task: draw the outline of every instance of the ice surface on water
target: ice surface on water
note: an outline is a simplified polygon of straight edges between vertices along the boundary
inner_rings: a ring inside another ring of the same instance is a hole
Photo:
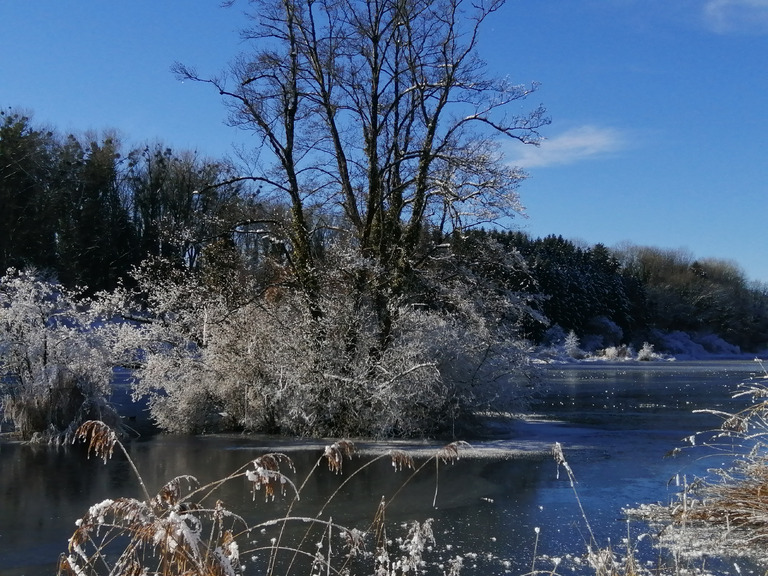
[[[601,365],[555,367],[547,369],[548,391],[535,401],[536,418],[505,427],[494,439],[470,442],[476,451],[467,451],[456,464],[441,465],[437,508],[431,508],[435,487],[432,467],[411,480],[387,514],[392,522],[434,517],[433,531],[445,562],[462,555],[465,567],[484,562],[497,573],[530,571],[533,550],[556,559],[576,558],[585,552],[585,525],[567,478],[557,478],[557,467],[548,450],[559,441],[576,478],[576,488],[597,540],[620,543],[628,531],[620,510],[628,505],[669,500],[676,493],[675,475],[695,476],[716,463],[697,458],[702,454],[684,450],[678,459],[663,458],[671,449],[682,446],[684,438],[714,423],[708,416],[691,412],[703,407],[727,410],[736,405],[729,399],[732,392],[756,367],[752,362],[706,362],[607,366]],[[3,443],[0,452],[0,576],[51,574],[76,521],[97,501],[122,496],[142,498],[126,464],[117,457],[107,464],[85,458],[84,450]],[[270,439],[237,436],[203,438],[157,437],[128,446],[151,492],[178,474],[193,474],[203,483],[233,471],[252,458],[275,449],[288,452],[295,461],[299,481],[315,465],[324,444],[303,445]],[[395,493],[411,470],[394,471],[389,461],[382,461],[380,467],[372,466],[349,483],[337,497],[338,507],[327,511],[336,521],[366,528],[382,496]],[[300,513],[308,512],[336,489],[343,478],[383,448],[416,449],[417,464],[441,444],[416,443],[358,444],[362,454],[339,477],[321,466],[303,492]],[[267,518],[285,512],[285,504],[254,502],[245,480],[233,483],[218,495],[232,509]]]

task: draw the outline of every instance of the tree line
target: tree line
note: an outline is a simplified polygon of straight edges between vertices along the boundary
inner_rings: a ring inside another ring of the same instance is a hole
[[[29,115],[10,109],[0,111],[0,248],[0,268],[34,268],[53,271],[62,284],[86,286],[92,291],[114,288],[130,269],[149,256],[162,256],[198,269],[201,242],[224,237],[223,229],[229,224],[225,212],[241,210],[247,201],[236,184],[226,184],[232,169],[227,163],[205,159],[190,150],[177,153],[159,143],[124,150],[119,138],[113,133],[62,136],[53,130],[35,125]]]
[[[612,248],[599,244],[589,246],[554,235],[535,239],[520,231],[480,230],[471,233],[480,243],[497,242],[508,251],[518,251],[526,266],[526,276],[513,278],[513,282],[525,282],[529,291],[539,295],[535,307],[548,322],[526,322],[524,332],[534,343],[543,344],[572,331],[591,349],[624,344],[637,346],[650,341],[663,350],[665,346],[664,336],[678,331],[705,338],[715,335],[746,352],[763,352],[768,342],[768,284],[751,280],[734,261],[711,258],[696,258],[686,250],[633,245],[628,243]]]
[[[84,286],[89,293],[116,288],[120,280],[130,281],[130,271],[148,258],[167,258],[172,265],[215,277],[223,272],[215,268],[237,267],[248,273],[268,274],[269,263],[287,259],[285,229],[291,226],[291,206],[260,199],[258,187],[235,177],[236,170],[228,161],[205,159],[190,151],[177,152],[159,143],[137,147],[125,152],[115,134],[62,137],[53,130],[34,125],[30,116],[10,110],[0,112],[0,248],[0,268],[49,270],[66,287]],[[513,290],[539,296],[535,308],[546,320],[530,315],[523,325],[524,336],[537,344],[545,341],[552,324],[606,346],[652,339],[652,330],[713,333],[746,351],[758,351],[768,343],[768,286],[753,281],[733,262],[709,258],[697,259],[685,250],[626,245],[610,249],[604,245],[584,246],[556,235],[535,239],[522,232],[477,229],[453,236],[436,231],[436,246],[450,242],[455,255],[476,253],[478,243],[488,250],[493,245],[518,259],[510,266],[501,259],[476,272]],[[309,218],[325,219],[326,228],[316,227],[308,241],[313,258],[321,257],[338,238],[330,215],[318,213]]]

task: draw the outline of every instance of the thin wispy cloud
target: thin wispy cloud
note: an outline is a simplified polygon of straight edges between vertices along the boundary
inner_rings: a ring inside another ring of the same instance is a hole
[[[715,32],[722,34],[737,33],[760,34],[768,34],[768,0],[708,0],[703,6],[703,15],[707,26]]]
[[[586,160],[602,157],[618,152],[626,147],[626,138],[616,129],[591,125],[586,125],[570,129],[556,136],[543,140],[539,147],[526,147],[510,160],[513,164],[518,165],[526,169],[536,167],[571,164]]]

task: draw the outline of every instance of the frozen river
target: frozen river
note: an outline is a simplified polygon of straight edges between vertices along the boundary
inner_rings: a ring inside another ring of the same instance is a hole
[[[545,369],[546,390],[533,403],[535,418],[501,427],[494,438],[471,442],[476,451],[452,465],[440,467],[436,507],[432,506],[436,485],[433,465],[416,475],[391,504],[387,517],[395,526],[402,520],[433,518],[436,541],[433,553],[436,562],[458,555],[464,556],[464,574],[524,574],[532,568],[533,552],[558,557],[583,555],[588,537],[585,522],[566,476],[559,472],[549,450],[559,441],[576,476],[578,496],[599,543],[619,543],[628,531],[621,513],[623,507],[672,499],[677,491],[673,478],[685,475],[688,479],[724,462],[701,458],[706,452],[687,451],[679,458],[663,458],[672,449],[683,445],[684,437],[718,424],[717,418],[692,412],[700,407],[730,410],[739,406],[730,398],[737,386],[761,368],[753,362],[711,361],[553,366]],[[87,459],[79,447],[60,448],[0,442],[0,576],[55,574],[56,561],[79,519],[91,504],[119,496],[142,497],[126,462],[118,455],[105,465],[97,459]],[[294,459],[299,484],[310,473],[297,513],[313,516],[344,479],[391,444],[358,443],[361,454],[345,466],[342,476],[315,466],[324,444],[239,436],[175,437],[159,435],[127,445],[151,493],[176,475],[193,474],[203,483],[225,475],[266,451],[284,451]],[[366,529],[382,496],[391,498],[408,476],[405,471],[395,472],[387,459],[363,469],[334,499],[334,504],[324,512],[340,523]],[[285,502],[265,503],[259,494],[254,502],[244,481],[235,481],[216,495],[232,509],[254,522],[280,516],[285,510]],[[415,449],[417,465],[443,444],[415,443],[396,445],[397,449]],[[536,569],[550,569],[542,559]]]

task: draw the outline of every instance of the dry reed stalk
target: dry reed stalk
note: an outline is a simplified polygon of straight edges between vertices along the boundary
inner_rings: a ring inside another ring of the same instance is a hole
[[[575,499],[579,507],[581,515],[589,534],[590,538],[589,547],[597,547],[597,542],[589,520],[584,509],[576,487],[576,480],[575,475],[569,464],[565,458],[561,444],[557,441],[553,447],[553,456],[558,467],[558,478],[560,466],[566,471]]]
[[[741,465],[739,470],[740,474],[736,476],[722,472],[721,482],[705,484],[699,491],[701,498],[697,506],[680,510],[673,516],[677,522],[692,521],[701,521],[725,525],[732,529],[737,528],[749,530],[752,540],[768,540],[768,461],[762,458]]]
[[[73,443],[79,440],[88,443],[88,456],[93,451],[96,456],[102,458],[104,462],[111,458],[115,446],[119,447],[125,456],[141,487],[146,499],[150,500],[151,498],[140,474],[124,446],[119,440],[115,431],[102,421],[94,420],[90,420],[81,424],[77,429],[73,437]]]
[[[459,449],[471,448],[470,444],[464,441],[455,441],[445,446],[438,451],[435,457],[435,490],[432,504],[435,508],[438,494],[439,482],[439,462],[454,464],[459,458]]]
[[[77,523],[77,529],[69,541],[68,553],[60,558],[58,573],[63,575],[136,574],[215,576],[235,575],[240,573],[239,550],[237,536],[248,532],[248,526],[242,518],[225,509],[219,500],[213,509],[203,507],[202,502],[214,489],[226,481],[243,476],[250,480],[254,491],[263,487],[267,497],[285,493],[286,486],[293,486],[292,482],[280,472],[280,465],[287,463],[292,469],[292,462],[284,454],[265,454],[224,479],[184,493],[184,483],[190,489],[198,483],[194,477],[186,475],[175,478],[163,486],[154,498],[149,497],[142,479],[125,448],[111,429],[100,421],[88,421],[78,428],[74,438],[88,443],[88,454],[93,453],[105,461],[113,455],[115,446],[119,447],[126,456],[146,495],[145,501],[126,498],[107,500],[93,506]],[[193,502],[192,496],[202,493],[203,499]],[[239,524],[246,527],[236,533],[233,529]],[[206,541],[204,534],[207,524],[210,535]]]
[[[298,517],[290,514],[303,488],[318,466],[312,468],[299,489],[280,468],[295,472],[292,460],[282,452],[265,454],[247,463],[226,477],[200,487],[193,476],[181,475],[166,483],[154,497],[150,497],[135,465],[114,431],[100,421],[88,421],[78,428],[75,438],[87,443],[88,451],[107,462],[117,446],[127,458],[145,494],[145,501],[129,498],[106,500],[92,506],[80,520],[59,563],[58,574],[69,576],[125,575],[130,576],[240,576],[243,572],[241,557],[262,552],[269,553],[266,573],[274,574],[277,569],[277,552],[293,555],[283,574],[290,574],[295,558],[311,559],[311,574],[345,574],[354,558],[372,558],[378,568],[387,568],[387,574],[414,574],[421,570],[422,553],[434,543],[431,520],[410,523],[396,555],[391,557],[384,520],[386,509],[410,480],[431,462],[455,462],[466,442],[454,442],[442,448],[417,468],[412,456],[401,450],[392,450],[365,463],[347,477],[313,517]],[[407,468],[413,471],[389,501],[382,498],[368,531],[346,527],[321,517],[326,507],[344,485],[366,468],[382,458],[390,458],[396,472]],[[218,500],[212,508],[202,505],[222,483],[244,477],[250,484],[252,492],[263,489],[267,500],[286,495],[289,487],[294,496],[286,516],[251,526],[240,516],[230,511]],[[341,440],[325,448],[317,463],[326,460],[330,471],[341,474],[344,460],[352,457],[356,449],[352,442]],[[279,527],[279,535],[268,545],[241,546],[251,533],[271,526]],[[287,523],[309,526],[296,545],[284,541]],[[320,546],[315,552],[305,548],[312,530],[320,530]],[[375,533],[376,553],[365,552],[366,535]],[[449,562],[449,574],[457,575],[462,562],[455,559]],[[339,534],[342,544],[337,547],[332,545],[333,534]]]
[[[322,459],[326,459],[329,469],[335,473],[340,474],[342,470],[344,457],[351,458],[355,451],[354,443],[346,440],[340,440],[330,445],[326,446],[322,455],[317,463],[307,475],[298,491],[296,491],[296,497],[290,505],[282,522],[281,528],[276,543],[281,544],[283,540],[286,523],[290,518],[294,504],[298,501],[301,491],[310,478]],[[312,526],[310,526],[302,538],[289,564],[286,574],[289,574],[298,555],[298,552],[310,534]],[[326,501],[321,510],[317,513],[316,518],[320,517],[328,503],[333,500],[336,495],[351,478],[347,478]],[[275,568],[277,557],[275,553],[280,547],[275,547],[271,555],[269,563],[268,574],[272,574]]]
[[[329,469],[337,474],[341,472],[343,464],[344,457],[350,458],[355,452],[355,448],[354,443],[346,440],[341,440],[330,445],[325,448],[324,455],[327,461]]]
[[[314,527],[323,523],[321,518],[328,505],[332,502],[345,486],[364,470],[384,458],[389,457],[396,472],[408,467],[413,472],[387,501],[383,496],[372,521],[366,532],[340,527],[340,532],[348,544],[354,543],[353,547],[349,550],[343,563],[337,570],[342,572],[348,568],[348,563],[362,551],[366,535],[372,533],[376,534],[375,540],[378,544],[384,532],[385,510],[408,484],[412,478],[428,466],[433,459],[438,465],[440,461],[453,463],[460,458],[460,450],[471,447],[467,442],[459,441],[453,442],[437,450],[433,456],[416,468],[413,457],[401,450],[392,450],[371,459],[364,463],[345,479],[325,501],[314,517],[301,519],[309,526],[296,547],[290,548],[283,544],[286,524],[297,518],[291,516],[292,508],[303,488],[316,469],[318,464],[325,459],[330,471],[338,474],[342,473],[344,459],[351,459],[357,450],[353,442],[346,440],[341,440],[326,446],[316,465],[312,468],[297,491],[297,495],[283,518],[279,520],[281,527],[275,542],[269,549],[271,553],[267,574],[273,574],[276,568],[276,551],[293,551],[293,556],[285,571],[286,575],[291,573],[294,563],[299,556],[304,555],[302,547],[308,540]]]

